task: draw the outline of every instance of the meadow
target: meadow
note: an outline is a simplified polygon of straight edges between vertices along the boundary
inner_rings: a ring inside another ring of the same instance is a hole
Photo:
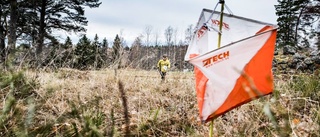
[[[0,71],[1,104],[0,127],[0,136],[53,136],[57,137],[72,136],[181,136],[200,137],[209,135],[209,123],[201,123],[199,118],[193,72],[183,72],[173,71],[169,72],[166,81],[162,82],[157,71],[153,70],[149,71],[132,69],[107,69],[92,71],[81,71],[73,69],[64,68],[55,70],[18,70]],[[286,74],[274,72],[274,79],[275,89],[273,93],[239,107],[214,120],[213,136],[244,136],[248,137],[259,136],[320,136],[320,74],[316,72],[312,74],[298,73]]]

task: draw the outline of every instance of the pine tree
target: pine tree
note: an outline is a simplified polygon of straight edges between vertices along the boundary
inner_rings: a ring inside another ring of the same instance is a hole
[[[116,61],[120,59],[120,55],[122,54],[122,49],[123,49],[120,37],[117,35],[116,36],[114,40],[112,49],[113,49],[112,53],[112,57],[113,61]]]
[[[274,6],[276,7],[276,14],[278,17],[277,21],[278,23],[279,28],[277,36],[278,36],[278,44],[281,46],[290,45],[294,46],[295,44],[294,39],[295,37],[293,32],[294,32],[296,16],[293,10],[293,2],[290,0],[278,0],[279,4],[279,5]]]
[[[94,63],[95,59],[95,47],[93,46],[92,45],[90,40],[84,35],[79,41],[77,44],[75,51],[76,61],[74,66],[79,69],[87,69],[91,67]]]
[[[102,63],[101,60],[101,55],[100,57],[101,49],[100,51],[101,47],[101,44],[100,44],[98,35],[96,34],[94,38],[94,41],[92,43],[92,48],[93,48],[95,52],[94,53],[95,58],[94,62],[94,66],[95,70],[96,68],[100,68]]]
[[[100,44],[101,45],[99,41],[99,38],[97,34],[95,34],[94,41],[92,43],[93,46],[97,48],[100,48]]]
[[[104,38],[101,45],[102,48],[108,48],[108,42],[106,38]]]
[[[50,32],[57,29],[62,30],[69,32],[73,31],[74,32],[84,32],[87,30],[83,27],[86,26],[88,22],[85,16],[84,17],[85,9],[84,11],[85,6],[87,6],[91,8],[95,8],[100,6],[101,2],[98,1],[100,0],[58,0],[60,1],[52,0],[41,0],[36,3],[40,13],[36,14],[39,15],[39,20],[35,21],[38,25],[37,29],[38,33],[37,46],[37,52],[38,54],[42,52],[43,44],[44,40],[50,36]]]
[[[277,38],[279,46],[291,45],[292,46],[301,46],[302,43],[305,47],[309,45],[308,40],[313,36],[315,36],[311,34],[317,33],[313,30],[312,31],[313,25],[314,25],[316,20],[319,16],[319,11],[313,9],[317,9],[319,5],[319,0],[278,0],[279,4],[275,6],[276,8],[276,14],[279,18],[277,19],[279,28]]]
[[[63,43],[63,48],[68,49],[68,48],[72,48],[73,44],[71,39],[68,35],[67,37],[64,44]]]
[[[100,54],[101,58],[102,61],[104,66],[107,66],[110,61],[109,57],[108,56],[108,42],[106,38],[105,37],[102,41],[101,46],[101,50]]]

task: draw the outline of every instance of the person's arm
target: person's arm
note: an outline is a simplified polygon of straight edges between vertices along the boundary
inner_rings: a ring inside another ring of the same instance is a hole
[[[169,58],[168,61],[168,70],[171,66],[171,64]]]
[[[160,64],[161,60],[159,60],[157,64],[157,68],[160,69]]]

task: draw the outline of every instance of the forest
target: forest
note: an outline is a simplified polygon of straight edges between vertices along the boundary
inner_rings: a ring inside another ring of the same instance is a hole
[[[197,102],[195,92],[195,80],[192,65],[183,59],[185,55],[195,28],[191,24],[183,31],[185,38],[177,39],[178,31],[170,25],[160,34],[153,35],[153,26],[146,26],[142,35],[136,37],[131,45],[127,45],[126,38],[119,34],[115,36],[113,41],[108,41],[105,37],[96,35],[93,39],[87,38],[85,26],[90,22],[85,15],[85,7],[98,9],[103,0],[0,0],[0,94],[1,98],[0,113],[0,136],[208,136],[209,124],[201,124],[198,115]],[[278,32],[272,70],[274,74],[274,89],[273,94],[253,101],[231,111],[216,119],[214,127],[214,136],[320,136],[320,0],[278,0],[278,4],[274,6],[277,17]],[[167,54],[172,66],[166,83],[161,83],[156,64],[163,54]],[[65,41],[61,41],[52,33],[59,31],[85,34],[80,36],[77,43],[73,43],[70,37],[66,37]],[[163,35],[165,39],[163,43],[159,43],[159,35]]]

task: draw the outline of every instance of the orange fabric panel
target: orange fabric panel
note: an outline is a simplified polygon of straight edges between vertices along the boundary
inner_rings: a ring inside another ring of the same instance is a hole
[[[202,111],[204,99],[205,92],[206,88],[206,84],[208,80],[208,78],[196,67],[194,67],[195,78],[196,82],[196,90],[198,105],[199,110],[200,118],[202,117]],[[196,54],[192,54],[191,53],[190,58],[192,58],[196,56],[198,55]]]
[[[216,111],[207,118],[206,121],[207,122],[233,109],[234,108],[246,103],[261,96],[266,95],[272,93],[273,89],[273,77],[271,69],[272,69],[272,64],[274,49],[276,38],[276,30],[274,30],[269,38],[264,45],[250,61],[245,67],[243,71],[244,71],[245,75],[241,75],[238,79],[233,89],[222,106],[219,107],[217,111]],[[260,93],[256,93],[252,88],[251,84],[245,76],[249,76],[253,81],[256,88]],[[266,28],[263,28],[264,30],[258,32],[262,32],[266,30]]]
[[[199,112],[201,120],[202,118],[202,110],[204,101],[204,97],[206,88],[206,84],[208,80],[208,79],[199,69],[195,67],[194,71],[195,73],[196,87],[197,97]]]

